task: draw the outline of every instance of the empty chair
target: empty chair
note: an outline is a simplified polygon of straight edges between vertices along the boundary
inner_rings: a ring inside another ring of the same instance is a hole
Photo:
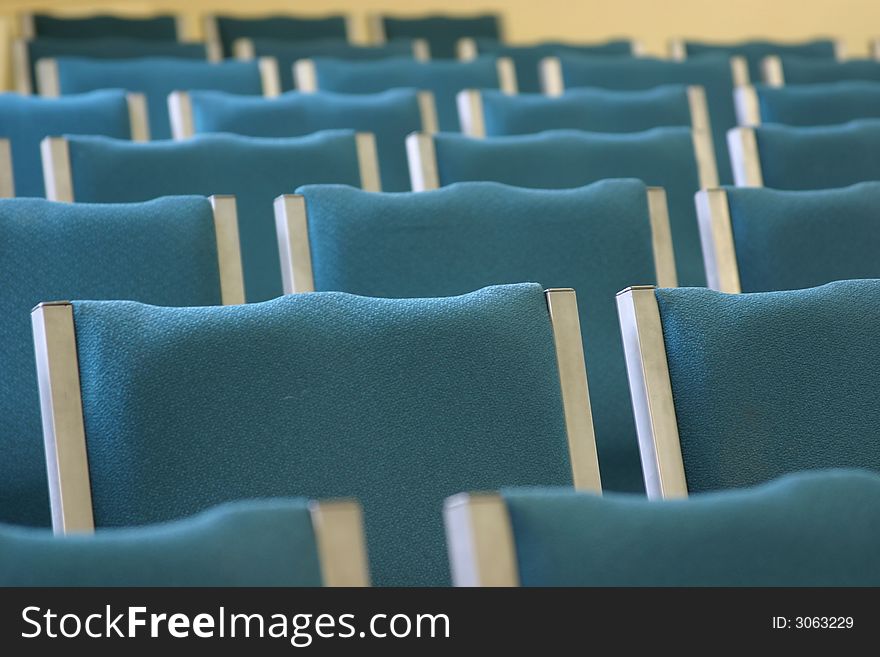
[[[460,127],[455,96],[462,90],[474,88],[500,89],[508,93],[516,93],[515,74],[512,63],[508,59],[482,58],[468,62],[448,61],[418,61],[411,58],[398,57],[366,62],[336,60],[327,58],[300,60],[295,66],[296,87],[305,92],[320,90],[347,93],[375,93],[398,87],[405,87],[431,91],[435,97],[439,129],[447,131],[458,131]]]
[[[144,140],[148,138],[145,100],[141,94],[127,94],[122,91],[106,90],[55,98],[28,97],[15,94],[0,94],[0,137],[11,145],[11,170],[8,162],[0,164],[0,178],[8,182],[8,188],[0,196],[26,196],[41,197],[45,195],[40,149],[40,142],[45,136],[63,134],[92,134],[124,139]]]
[[[535,279],[545,287],[568,286],[578,290],[583,346],[591,382],[591,397],[603,486],[613,490],[643,490],[635,430],[628,400],[625,370],[613,297],[622,284],[644,279],[675,286],[676,276],[663,190],[649,190],[639,181],[602,181],[585,188],[566,190],[531,190],[484,182],[462,183],[430,192],[403,194],[372,194],[341,186],[306,186],[297,191],[303,197],[287,196],[276,207],[279,234],[287,237],[282,244],[282,265],[287,292],[340,291],[375,297],[434,297],[454,295],[493,284]]]
[[[234,52],[234,44],[237,39],[269,39],[300,43],[310,41],[332,39],[345,41],[348,37],[348,22],[345,16],[338,15],[315,17],[276,15],[256,17],[217,15],[209,15],[204,18],[204,32],[208,42],[217,44],[225,56],[232,56]]]
[[[13,58],[16,87],[19,92],[27,94],[33,93],[37,87],[36,74],[36,62],[42,59],[70,56],[107,59],[130,59],[148,57],[169,57],[202,60],[208,59],[208,52],[205,44],[195,43],[182,43],[171,41],[155,41],[127,38],[108,38],[92,40],[78,40],[58,38],[42,38],[31,40],[18,40],[13,45]]]
[[[799,126],[833,125],[864,118],[880,118],[880,82],[862,81],[843,81],[837,82],[776,87],[761,85],[741,87],[736,90],[736,100],[738,121],[741,126],[751,126],[763,123],[777,123]]]
[[[762,40],[751,40],[729,43],[716,43],[685,39],[677,39],[670,42],[670,54],[674,59],[684,60],[690,57],[712,54],[721,54],[729,57],[738,56],[744,58],[748,65],[750,80],[757,81],[762,79],[762,62],[766,57],[776,55],[793,56],[820,60],[833,61],[842,59],[842,43],[832,39],[817,39],[796,43]]]
[[[305,135],[322,130],[348,128],[372,133],[375,137],[383,189],[390,191],[409,191],[410,184],[405,147],[406,136],[415,131],[436,132],[436,116],[432,93],[408,89],[396,89],[374,94],[341,94],[321,92],[307,94],[292,92],[270,99],[206,91],[189,93],[176,91],[169,100],[175,138],[185,138],[197,133],[227,132],[260,137],[285,137]]]
[[[841,281],[803,290],[741,294],[726,294],[702,288],[655,289],[649,286],[634,287],[618,294],[618,305],[644,473],[649,497],[678,497],[693,493],[755,485],[793,471],[830,467],[880,468],[880,443],[874,438],[880,425],[875,393],[880,379],[880,353],[873,338],[880,316],[880,280]]]
[[[701,87],[668,85],[640,91],[620,91],[592,88],[569,89],[563,96],[549,96],[541,94],[521,94],[511,95],[491,90],[466,90],[459,93],[458,99],[459,113],[463,131],[475,137],[526,134],[556,129],[575,129],[598,132],[635,132],[663,126],[689,126],[706,132],[710,130],[705,95]]]
[[[735,181],[738,186],[763,186],[780,189],[801,190],[843,187],[862,181],[880,180],[880,159],[877,155],[880,144],[880,119],[865,119],[838,125],[810,127],[794,127],[779,125],[766,125],[733,129],[728,136]]]
[[[458,41],[463,38],[486,38],[494,40],[502,40],[500,17],[495,14],[487,14],[474,16],[432,15],[418,17],[408,17],[373,15],[369,16],[371,32],[374,43],[381,43],[398,38],[423,39],[428,42],[432,57],[450,59],[456,57]]]
[[[152,526],[104,530],[90,536],[53,537],[48,530],[0,525],[0,586],[140,586],[366,586],[368,582],[359,507],[355,502],[311,502],[301,499],[232,501],[188,518]]]
[[[277,69],[273,60],[265,59],[256,62],[241,62],[233,61],[218,63],[169,58],[144,58],[133,60],[101,60],[72,57],[63,57],[55,59],[43,59],[37,65],[38,87],[41,95],[50,97],[79,93],[106,88],[117,88],[143,93],[147,99],[151,136],[155,139],[166,139],[172,137],[167,107],[167,96],[173,91],[205,89],[255,95],[277,95],[279,87]]]
[[[34,14],[26,13],[20,15],[20,26],[21,36],[28,39],[45,37],[86,40],[92,40],[110,37],[121,38],[131,38],[155,41],[180,41],[183,31],[178,17],[170,15],[140,17],[97,14],[85,16],[63,16],[40,13]]]
[[[459,495],[449,499],[444,507],[453,579],[460,586],[762,586],[877,586],[880,582],[877,555],[880,545],[880,476],[863,471],[839,470],[785,476],[774,482],[741,491],[707,494],[689,500],[651,501],[619,494],[601,496],[556,489],[509,489],[494,493]]]
[[[811,287],[838,280],[869,278],[880,278],[880,263],[876,257],[880,247],[880,218],[876,209],[880,206],[880,182],[867,182],[845,188],[815,191],[783,191],[764,188],[728,188],[700,191],[696,197],[709,288],[729,293],[770,291]]]
[[[373,135],[348,131],[328,131],[303,137],[269,139],[226,134],[202,135],[183,141],[164,141],[139,144],[97,137],[56,138],[43,141],[44,159],[48,164],[50,176],[47,186],[51,198],[62,201],[114,203],[140,201],[164,195],[195,194],[234,194],[237,201],[247,301],[271,299],[281,294],[282,285],[272,206],[274,198],[303,184],[336,182],[358,186],[374,191],[380,188]]]
[[[829,61],[793,56],[768,56],[763,61],[763,81],[770,86],[780,86],[788,84],[808,84],[825,83],[852,80],[880,80],[880,61],[868,59],[851,59],[843,61]]]
[[[161,305],[211,305],[243,302],[243,295],[234,199],[215,199],[214,206],[207,199],[192,197],[156,200],[141,204],[104,205],[55,203],[38,199],[9,199],[0,201],[0,281],[0,317],[3,339],[0,343],[0,418],[0,452],[0,521],[19,524],[47,525],[49,521],[46,463],[41,435],[40,410],[29,313],[38,302],[67,298],[130,299]]]
[[[87,458],[60,460],[52,477],[54,526],[67,532],[155,522],[192,514],[210,505],[241,498],[301,495],[320,498],[354,497],[363,504],[371,569],[377,585],[441,585],[448,582],[441,515],[443,499],[455,491],[511,485],[565,485],[598,491],[599,483],[573,290],[544,291],[537,283],[486,288],[463,296],[438,299],[377,299],[334,293],[290,295],[259,304],[205,309],[169,309],[128,302],[83,302],[43,305],[34,310],[38,353],[57,376],[63,364],[73,405],[43,389],[54,421],[48,440],[64,453],[87,454]]]
[[[479,55],[493,55],[497,57],[506,57],[514,61],[519,91],[525,93],[541,93],[541,83],[539,73],[539,66],[542,59],[564,53],[603,55],[639,55],[640,45],[629,39],[616,39],[599,43],[579,44],[547,41],[531,45],[508,45],[492,38],[464,38],[458,41],[457,49],[459,58],[466,60],[472,59]]]
[[[623,90],[646,89],[666,84],[682,84],[703,86],[706,95],[720,180],[726,184],[732,181],[725,139],[726,131],[737,124],[732,94],[735,86],[748,84],[749,79],[745,61],[740,57],[729,58],[724,55],[708,55],[681,62],[645,58],[607,57],[566,54],[542,61],[542,76],[545,92],[557,95],[570,88],[585,86]]]
[[[522,187],[554,189],[577,187],[606,178],[637,178],[652,186],[662,187],[666,191],[679,285],[706,285],[693,196],[698,189],[718,186],[708,135],[682,127],[672,127],[627,134],[593,133],[569,130],[550,131],[536,134],[478,139],[455,134],[411,135],[407,142],[414,191],[429,189],[457,182],[489,180]]]
[[[278,62],[281,88],[284,92],[296,88],[293,73],[293,67],[296,61],[313,57],[328,57],[346,60],[372,60],[393,57],[415,57],[419,59],[429,59],[428,52],[424,43],[402,39],[376,46],[355,45],[342,40],[316,40],[300,43],[274,39],[237,39],[234,46],[234,54],[239,59],[252,59],[262,57],[270,57]]]

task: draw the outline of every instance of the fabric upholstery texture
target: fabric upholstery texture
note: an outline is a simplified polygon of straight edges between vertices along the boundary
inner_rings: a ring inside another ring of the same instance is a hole
[[[203,195],[230,194],[236,197],[246,296],[247,301],[258,301],[280,296],[282,286],[272,200],[282,194],[291,193],[301,184],[336,182],[360,186],[355,136],[352,131],[328,131],[303,137],[270,139],[224,134],[200,135],[188,140],[138,143],[95,137],[71,137],[69,141],[74,197],[78,201],[110,203],[141,201],[164,195],[197,194]]]
[[[332,290],[377,297],[436,297],[460,294],[492,284],[537,280],[544,288],[571,287],[577,291],[595,429],[604,489],[643,491],[641,471],[614,298],[617,291],[636,281],[656,281],[645,184],[634,180],[614,180],[572,190],[531,190],[484,182],[460,183],[436,191],[402,194],[377,194],[340,186],[309,186],[296,190],[305,196],[309,220],[309,237],[316,290]]]
[[[274,39],[297,43],[303,43],[328,39],[346,40],[347,36],[346,21],[344,16],[307,17],[283,15],[264,16],[255,18],[227,16],[220,15],[215,18],[224,54],[228,56],[232,55],[234,41],[240,38],[263,39]]]
[[[599,87],[621,90],[647,89],[666,84],[700,85],[705,89],[720,182],[724,184],[732,184],[733,178],[729,160],[726,139],[726,132],[737,125],[733,95],[734,84],[729,58],[724,55],[706,55],[681,62],[642,57],[638,58],[565,54],[559,56],[565,87]]]
[[[220,303],[219,275],[212,207],[205,198],[159,199],[142,204],[120,205],[63,204],[37,199],[0,199],[0,288],[0,318],[3,338],[0,342],[0,414],[0,521],[33,525],[49,524],[48,494],[30,312],[39,302],[75,298],[98,299],[133,299],[160,305],[208,305]]]
[[[749,74],[751,82],[759,82],[763,79],[762,70],[762,62],[765,57],[773,55],[795,56],[795,57],[835,61],[836,57],[835,41],[831,39],[818,39],[799,43],[789,43],[760,40],[753,40],[736,43],[713,43],[688,40],[684,42],[687,57],[699,56],[710,54],[722,54],[729,57],[736,56],[741,56],[745,58],[748,64]]]
[[[259,137],[288,137],[306,135],[322,130],[344,128],[374,133],[376,141],[382,188],[387,191],[407,191],[411,188],[405,146],[406,135],[423,129],[417,90],[396,89],[375,94],[339,94],[331,92],[303,93],[291,92],[269,99],[216,92],[192,92],[190,96],[196,132],[228,132]]]
[[[118,88],[145,93],[147,101],[151,139],[167,139],[172,136],[167,106],[167,96],[175,90],[207,89],[243,94],[262,95],[263,91],[259,67],[257,61],[227,61],[220,63],[197,61],[184,59],[152,57],[129,60],[99,60],[75,57],[58,57],[57,61],[61,95],[81,93],[97,89]]]
[[[833,125],[864,118],[880,118],[880,83],[867,81],[844,81],[839,82],[771,87],[762,85],[756,86],[760,115],[762,123],[779,123],[788,125],[803,126]]]
[[[487,288],[461,297],[434,299],[373,299],[334,292],[291,295],[260,304],[194,309],[167,309],[126,302],[74,302],[74,310],[93,501],[97,527],[136,525],[183,516],[224,501],[241,498],[301,495],[322,499],[353,496],[363,504],[373,583],[380,585],[441,585],[449,582],[441,512],[443,499],[459,491],[514,485],[572,485],[554,345],[543,290],[537,283]]]
[[[828,61],[792,56],[782,55],[781,59],[785,84],[805,84],[824,83],[851,80],[867,80],[876,81],[880,80],[880,62],[870,59],[850,59],[843,61]]]
[[[562,490],[503,490],[514,534],[521,586],[880,586],[880,481],[876,474],[862,471],[834,470],[789,475],[755,488],[694,496],[687,500],[651,502],[632,495],[614,494],[599,496]]]
[[[491,38],[475,38],[478,53],[512,58],[515,65],[519,92],[524,93],[541,93],[542,89],[539,72],[541,59],[567,53],[609,55],[632,55],[633,43],[628,39],[615,39],[601,43],[577,44],[547,41],[532,45],[519,46],[506,44]]]
[[[125,93],[121,91],[107,90],[59,98],[45,98],[9,93],[0,94],[0,137],[10,140],[12,155],[15,192],[17,196],[45,197],[40,142],[44,137],[66,134],[91,134],[126,139],[131,137],[129,112]]]
[[[666,189],[679,285],[706,285],[693,195],[699,188],[699,178],[691,132],[688,128],[671,127],[630,134],[591,133],[569,130],[549,131],[537,134],[476,139],[454,134],[436,134],[434,140],[440,185],[469,181],[490,180],[520,187],[556,189],[577,187],[606,178],[637,177],[649,185],[660,186]]]
[[[880,264],[876,255],[880,252],[880,182],[867,182],[846,188],[816,191],[782,191],[763,188],[727,188],[727,195],[742,292],[757,292],[811,287],[839,280],[870,278],[880,278]]]
[[[429,43],[432,58],[454,59],[457,55],[456,48],[458,40],[464,37],[478,38],[483,37],[497,40],[501,38],[498,14],[489,14],[477,16],[448,16],[438,15],[419,17],[405,17],[383,16],[382,21],[386,39],[405,38],[425,38]]]
[[[880,119],[864,119],[834,126],[794,127],[778,125],[761,125],[755,131],[764,187],[793,190],[823,189],[848,186],[863,181],[880,180]]]
[[[656,289],[663,329],[688,490],[696,492],[746,486],[766,481],[788,472],[827,467],[857,467],[880,470],[880,444],[875,437],[880,418],[876,398],[880,357],[874,337],[880,314],[880,280],[840,281],[806,290],[728,295],[700,288]]]
[[[691,126],[691,117],[686,86],[668,85],[641,91],[620,91],[592,88],[578,88],[567,91],[563,96],[554,97],[538,94],[526,94],[510,95],[490,90],[481,92],[486,136],[526,134],[556,129],[574,129],[598,132],[635,132],[663,126]]]
[[[45,37],[88,40],[110,37],[132,38],[155,41],[177,41],[176,18],[170,15],[137,18],[106,15],[94,15],[80,18],[55,16],[44,14],[33,14],[35,37]]]
[[[0,525],[0,586],[320,586],[322,582],[319,559],[307,499],[277,499],[228,503],[182,520],[146,527],[100,530],[94,535],[53,536],[49,530]]]
[[[400,39],[378,46],[370,46],[351,44],[341,39],[312,40],[305,42],[295,42],[279,39],[260,38],[252,40],[256,57],[266,56],[275,58],[278,63],[282,90],[287,91],[294,89],[293,65],[296,61],[319,56],[347,60],[372,60],[390,57],[413,57],[413,45],[411,40]]]
[[[318,89],[346,93],[375,93],[398,87],[414,88],[433,91],[435,99],[440,130],[455,131],[460,130],[456,99],[457,93],[464,89],[497,89],[500,85],[495,57],[486,57],[467,62],[451,61],[435,61],[421,62],[409,57],[397,57],[371,61],[347,61],[318,57],[314,59]]]

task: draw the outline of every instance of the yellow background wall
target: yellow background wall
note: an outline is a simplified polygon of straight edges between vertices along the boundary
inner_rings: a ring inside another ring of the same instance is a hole
[[[400,14],[414,14],[435,11],[473,13],[484,9],[504,14],[506,35],[510,41],[525,42],[548,38],[589,41],[624,35],[641,39],[650,53],[663,54],[669,36],[696,37],[719,40],[766,36],[784,40],[795,40],[817,35],[825,35],[843,38],[850,56],[866,56],[868,39],[880,35],[880,3],[876,0],[518,0],[475,2],[468,0],[247,0],[115,0],[106,1],[56,0],[0,0],[0,42],[16,34],[18,25],[12,19],[17,11],[50,10],[60,12],[87,12],[98,10],[139,13],[180,12],[189,19],[188,28],[191,38],[200,35],[199,13],[212,10],[243,14],[280,13],[321,14],[343,12],[355,15],[358,41],[366,38],[366,14],[378,10]],[[9,68],[2,60],[8,54],[8,46],[0,49],[0,72]]]

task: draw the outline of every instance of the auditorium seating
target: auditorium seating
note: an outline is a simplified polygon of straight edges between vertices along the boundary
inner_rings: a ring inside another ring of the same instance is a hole
[[[836,82],[851,80],[880,80],[880,61],[865,59],[851,59],[843,61],[828,61],[792,56],[769,56],[762,61],[763,81],[770,86],[780,86],[788,84],[810,84]]]
[[[880,118],[880,82],[864,81],[844,81],[837,82],[776,87],[761,85],[741,87],[736,90],[737,117],[740,126],[752,126],[764,123],[777,123],[800,126],[834,125],[865,118]]]
[[[863,181],[880,180],[880,160],[877,156],[880,145],[880,119],[865,119],[838,125],[810,127],[793,127],[777,125],[738,128],[730,132],[728,137],[735,180],[738,186],[764,186],[778,189],[801,190],[842,187]]]
[[[270,99],[207,91],[175,92],[169,100],[173,131],[177,139],[202,133],[227,132],[259,137],[288,137],[304,135],[327,129],[349,128],[374,133],[383,189],[387,191],[409,191],[410,183],[405,147],[406,136],[415,131],[436,132],[436,114],[432,93],[410,89],[395,89],[375,94],[339,94],[331,92],[302,93],[292,92]]]
[[[266,39],[281,40],[293,43],[301,43],[310,41],[334,39],[343,41],[348,39],[348,22],[345,16],[335,15],[316,17],[277,15],[256,17],[250,16],[210,15],[204,17],[203,31],[208,41],[217,45],[224,55],[228,57],[233,55],[235,41],[239,39]]]
[[[491,90],[467,90],[459,92],[458,99],[460,122],[465,133],[476,137],[527,134],[556,129],[574,129],[598,132],[636,132],[663,126],[690,126],[697,130],[710,131],[708,112],[702,88],[694,86],[666,85],[642,91],[618,91],[595,88],[581,88],[571,89],[561,96],[548,96],[541,94],[521,94],[511,95]]]
[[[867,182],[840,189],[812,191],[782,191],[763,188],[726,188],[700,191],[696,197],[709,287],[726,293],[757,292],[811,287],[839,280],[880,278],[880,261],[876,258],[880,248],[880,182]]]
[[[880,469],[880,445],[873,438],[880,423],[876,400],[880,355],[873,337],[880,318],[880,280],[840,281],[804,290],[727,294],[700,288],[633,287],[618,294],[620,321],[648,496],[670,498],[759,484],[790,472],[829,467]]]
[[[301,499],[279,499],[228,503],[181,520],[145,527],[108,529],[91,536],[52,537],[48,530],[0,525],[0,586],[142,586],[363,586],[368,584],[359,506],[351,502],[312,502]]]
[[[63,57],[55,59],[44,59],[37,63],[37,78],[40,94],[49,97],[88,92],[96,89],[117,88],[143,93],[147,100],[151,137],[155,139],[167,139],[172,137],[167,109],[167,97],[172,91],[206,89],[235,93],[273,96],[279,92],[278,72],[274,60],[268,59],[252,62],[229,61],[220,63],[168,58],[142,58],[134,60],[101,60],[73,57]]]
[[[570,130],[549,131],[537,134],[479,139],[450,133],[432,135],[411,135],[407,140],[413,189],[418,191],[465,181],[489,180],[523,187],[557,189],[577,187],[606,178],[637,177],[649,185],[661,187],[666,191],[679,285],[705,285],[705,277],[693,196],[698,189],[716,187],[717,181],[708,135],[682,127],[673,127],[628,134],[592,133]]]
[[[45,461],[40,425],[40,410],[29,312],[39,302],[73,298],[104,299],[131,299],[154,304],[178,306],[243,302],[243,295],[234,199],[215,198],[213,205],[205,198],[156,199],[142,204],[103,205],[54,203],[39,199],[9,199],[0,201],[0,281],[0,319],[3,337],[0,348],[3,375],[0,379],[0,452],[0,521],[31,525],[48,525],[49,516]]]
[[[247,301],[259,301],[274,298],[281,293],[282,285],[272,208],[273,199],[304,184],[335,182],[361,186],[372,191],[380,189],[373,135],[348,131],[327,131],[302,137],[269,139],[226,134],[202,135],[183,141],[164,141],[136,143],[98,137],[79,136],[51,139],[43,142],[44,159],[51,174],[46,186],[51,198],[61,201],[116,203],[142,201],[159,196],[181,194],[233,194],[237,201]]]
[[[371,36],[374,43],[381,43],[398,38],[423,39],[428,42],[432,57],[450,59],[456,57],[458,41],[463,38],[485,38],[497,40],[502,39],[501,18],[495,14],[470,16],[436,15],[412,17],[373,15],[369,16]]]
[[[159,41],[172,41],[181,40],[181,28],[179,19],[171,15],[161,15],[146,17],[123,16],[103,14],[98,14],[83,16],[66,16],[43,13],[25,13],[20,15],[20,31],[23,38],[44,38],[42,37],[86,40],[91,40],[112,37]]]
[[[708,106],[719,175],[723,184],[732,183],[732,175],[729,164],[725,139],[726,131],[737,124],[732,94],[734,87],[749,84],[747,67],[743,58],[720,55],[707,55],[681,62],[669,61],[650,58],[635,58],[565,54],[542,61],[542,79],[545,92],[555,96],[572,87],[588,86],[622,90],[646,89],[665,84],[699,85],[704,88]]]
[[[87,301],[39,306],[33,319],[52,339],[36,340],[41,366],[79,383],[79,395],[57,399],[45,385],[40,392],[55,429],[47,438],[61,452],[81,455],[59,461],[52,477],[62,489],[52,497],[55,526],[66,532],[158,522],[195,513],[210,505],[241,498],[301,495],[316,498],[353,497],[362,501],[373,581],[378,585],[440,585],[449,582],[441,520],[442,500],[458,491],[513,485],[558,485],[598,491],[600,486],[588,404],[574,291],[544,291],[535,283],[485,288],[459,297],[436,299],[376,299],[331,292],[291,295],[263,303],[229,307],[168,309],[129,302]]]
[[[398,87],[407,87],[430,91],[434,94],[440,131],[460,131],[456,100],[457,92],[466,89],[500,89],[508,93],[516,93],[515,73],[511,60],[486,57],[467,62],[449,61],[418,61],[411,58],[397,58],[365,62],[318,58],[301,60],[294,66],[296,87],[303,92],[320,90],[344,93],[375,93]]]
[[[41,197],[45,195],[40,148],[41,139],[51,135],[66,134],[87,134],[142,141],[148,138],[145,100],[141,94],[127,94],[123,91],[103,90],[57,98],[29,97],[11,93],[0,94],[0,138],[7,140],[11,147],[11,173],[7,165],[0,164],[0,178],[9,183],[9,189],[0,192],[0,196],[24,196]],[[4,167],[8,173],[3,175]]]
[[[681,586],[767,587],[772,586],[877,586],[880,582],[880,562],[875,558],[880,546],[880,476],[863,471],[840,470],[789,475],[769,484],[744,490],[702,495],[690,500],[650,501],[620,494],[600,496],[557,489],[506,489],[497,493],[463,494],[447,499],[445,513],[453,577],[458,586],[538,586],[542,587]]]

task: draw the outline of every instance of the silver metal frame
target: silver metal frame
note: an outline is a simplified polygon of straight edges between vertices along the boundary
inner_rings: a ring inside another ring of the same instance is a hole
[[[40,147],[45,190],[47,199],[60,202],[73,202],[74,198],[68,141],[62,137],[46,137],[40,142]]]
[[[27,39],[31,39],[36,38],[36,34],[34,16],[33,12],[23,12],[19,14],[19,31],[22,38]]]
[[[239,305],[245,303],[245,294],[235,196],[228,195],[214,195],[209,197],[213,210],[219,275],[221,291],[221,301],[223,305]]]
[[[240,60],[252,60],[256,58],[256,50],[252,39],[248,38],[238,38],[233,43],[233,58]]]
[[[871,54],[874,59],[880,60],[880,38],[872,39],[869,45]]]
[[[617,304],[632,402],[637,431],[643,474],[649,499],[687,497],[688,493],[680,445],[662,326],[653,286],[636,286],[624,290],[617,295]]]
[[[701,188],[708,188],[717,187],[719,183],[712,133],[705,130],[692,130],[692,138],[694,146],[694,150],[698,171],[699,182]]]
[[[361,506],[355,500],[328,500],[310,502],[310,513],[319,558],[323,587],[370,587],[369,570]]]
[[[309,59],[302,59],[294,62],[293,67],[293,74],[297,91],[304,93],[313,93],[318,91],[318,85],[316,69],[313,60]]]
[[[440,188],[439,179],[433,136],[419,132],[414,132],[407,136],[405,143],[412,190],[417,192]]]
[[[445,499],[443,512],[453,585],[459,587],[516,587],[520,584],[514,539],[507,507],[501,496],[495,493],[475,494],[462,493]]]
[[[31,76],[31,65],[28,47],[28,39],[24,39],[20,38],[13,41],[11,54],[14,78],[14,87],[17,92],[24,95],[31,95],[34,91]]]
[[[281,195],[274,200],[274,212],[280,259],[284,294],[313,292],[315,288],[310,249],[307,209],[303,195]]]
[[[684,39],[679,37],[669,38],[667,46],[669,59],[676,61],[683,61],[687,59],[687,51]]]
[[[215,14],[207,14],[202,17],[203,36],[205,40],[207,50],[212,59],[215,55],[218,61],[222,59],[224,55],[218,27]]]
[[[558,96],[564,94],[565,87],[560,58],[556,57],[545,57],[539,63],[539,75],[541,83],[541,87],[544,94],[550,96]]]
[[[56,97],[60,96],[60,81],[57,60],[53,58],[47,58],[38,60],[35,68],[38,94],[45,97]]]
[[[518,93],[518,87],[515,66],[512,59],[508,57],[498,57],[496,61],[496,67],[498,72],[499,82],[499,89],[504,93],[510,95],[514,95]]]
[[[11,198],[15,196],[14,172],[13,168],[11,146],[10,141],[6,138],[0,138],[0,198]]]
[[[727,134],[728,147],[736,186],[745,187],[763,187],[763,180],[760,160],[754,128],[750,127],[740,127],[729,130]],[[718,187],[714,185],[704,185],[705,188]]]
[[[734,89],[734,100],[738,126],[756,126],[761,124],[760,107],[757,91],[753,85],[739,87]]]
[[[145,142],[150,140],[150,136],[147,104],[145,94],[137,92],[127,92],[126,96],[129,118],[131,136],[133,141]]]
[[[477,44],[475,39],[471,37],[463,37],[458,40],[456,44],[456,56],[459,61],[470,61],[477,58],[479,55]]]
[[[652,238],[652,251],[654,259],[657,284],[661,287],[677,287],[678,283],[675,263],[674,250],[665,189],[658,187],[648,187],[647,194],[649,216]]]
[[[369,13],[367,16],[368,38],[369,42],[375,45],[382,45],[387,43],[387,39],[384,28],[383,15],[376,13]]]
[[[457,92],[456,98],[458,113],[463,133],[471,137],[482,138],[486,136],[483,105],[481,91],[474,89],[468,89]]]
[[[426,62],[431,60],[430,44],[426,39],[420,38],[412,39],[412,46],[413,58],[419,61]]]
[[[647,49],[643,41],[639,39],[630,39],[631,45],[631,55],[634,57],[643,57],[647,56]]]
[[[761,63],[761,69],[765,84],[774,87],[780,87],[785,85],[783,66],[781,58],[775,55],[771,55],[764,58]]]
[[[746,86],[750,84],[750,79],[748,63],[745,57],[737,55],[730,57],[730,64],[734,87]]]
[[[173,139],[178,140],[183,140],[192,137],[195,133],[194,122],[190,96],[186,91],[173,91],[168,97],[168,109]]]
[[[281,86],[279,70],[277,60],[272,57],[260,57],[257,59],[264,97],[278,97],[281,93]]]
[[[422,90],[417,92],[417,102],[418,102],[422,126],[421,131],[428,134],[433,134],[439,131],[436,107],[435,98],[433,92]]]
[[[361,187],[364,191],[375,192],[381,191],[381,181],[377,153],[377,149],[374,134],[366,132],[359,132],[355,135],[358,163],[361,180]]]
[[[736,294],[741,293],[741,288],[728,203],[727,192],[723,189],[711,189],[698,192],[695,197],[702,248],[708,287],[721,292]]]
[[[835,59],[837,61],[845,61],[848,57],[847,50],[847,46],[845,40],[841,38],[833,39]]]

